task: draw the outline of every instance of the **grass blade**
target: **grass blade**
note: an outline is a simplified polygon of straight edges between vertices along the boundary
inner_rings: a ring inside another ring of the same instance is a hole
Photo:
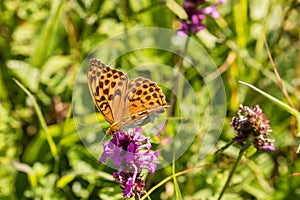
[[[263,91],[252,85],[242,81],[239,81],[239,83],[243,84],[251,88],[264,96],[270,100],[284,110],[288,112],[294,116],[297,117],[297,118],[299,122],[300,117],[300,113],[295,109],[288,105],[276,98]]]
[[[42,128],[44,131],[45,132],[48,144],[49,144],[50,150],[54,158],[56,157],[57,153],[57,148],[49,131],[44,118],[40,109],[33,95],[17,80],[13,78],[13,79],[16,83],[28,96],[33,105],[36,112]]]

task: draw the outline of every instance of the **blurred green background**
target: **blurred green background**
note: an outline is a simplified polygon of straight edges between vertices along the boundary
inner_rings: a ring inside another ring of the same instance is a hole
[[[0,0],[0,7],[0,199],[122,199],[122,194],[118,184],[114,180],[111,175],[112,170],[98,162],[87,150],[78,136],[72,117],[72,91],[77,72],[86,56],[102,41],[123,31],[141,27],[161,27],[176,30],[180,28],[175,1],[145,0],[52,0]],[[229,123],[241,103],[250,106],[258,104],[268,116],[272,128],[276,151],[272,152],[259,152],[247,159],[243,159],[235,174],[230,187],[223,199],[300,199],[300,176],[290,176],[300,172],[300,162],[296,153],[297,148],[300,143],[296,120],[291,115],[251,89],[238,83],[239,79],[252,84],[279,99],[286,102],[278,84],[265,48],[264,39],[268,42],[273,59],[294,104],[298,108],[300,89],[299,25],[300,0],[235,0],[229,1],[217,7],[221,15],[218,19],[207,18],[206,23],[207,29],[192,37],[205,48],[219,68],[226,88],[227,104],[227,116],[221,137],[216,148],[223,147],[235,134]],[[199,133],[186,153],[176,161],[176,171],[181,171],[203,162],[210,163],[210,167],[206,167],[177,178],[178,184],[183,199],[215,199],[221,190],[238,153],[237,145],[230,147],[222,156],[210,155],[201,159],[197,156],[203,135]],[[198,83],[200,76],[194,76],[193,68],[187,68],[184,72],[198,95],[203,98],[203,107],[210,103],[204,89]],[[151,194],[151,199],[174,199],[175,184],[170,181]],[[146,185],[147,190],[172,174],[171,166],[160,170],[147,178]],[[175,66],[176,59],[170,61],[170,56],[161,56],[145,51],[143,58]],[[35,98],[41,113],[37,111],[29,96],[14,82],[13,77],[26,87]],[[128,57],[126,61],[120,61],[121,65],[134,66],[136,61]],[[179,6],[183,1],[176,1]]]

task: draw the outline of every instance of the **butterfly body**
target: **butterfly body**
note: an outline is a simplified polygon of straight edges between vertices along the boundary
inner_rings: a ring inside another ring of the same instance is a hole
[[[97,108],[102,114],[107,122],[111,124],[110,128],[105,132],[109,134],[130,128],[141,126],[153,120],[155,116],[165,111],[167,106],[164,95],[156,83],[146,78],[141,77],[133,79],[129,81],[127,75],[120,70],[112,69],[97,59],[92,59],[88,73],[88,84],[91,95]]]

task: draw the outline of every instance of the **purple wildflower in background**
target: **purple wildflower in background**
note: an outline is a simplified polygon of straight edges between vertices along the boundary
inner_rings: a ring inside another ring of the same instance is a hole
[[[214,18],[218,18],[219,14],[216,10],[217,5],[220,4],[224,4],[226,0],[219,0],[218,4],[216,3],[212,5],[208,5],[208,3],[206,3],[210,0],[185,0],[183,3],[183,7],[186,12],[188,17],[187,19],[182,21],[181,26],[181,30],[180,28],[179,33],[185,34],[196,33],[206,28],[204,24],[203,25],[203,21],[207,15],[209,15]]]
[[[276,149],[273,145],[274,139],[270,139],[270,132],[272,131],[270,126],[269,121],[258,105],[254,106],[252,110],[246,106],[241,105],[238,111],[237,116],[233,118],[230,124],[234,128],[238,135],[232,139],[233,141],[242,146],[246,144],[250,140],[254,146],[258,149],[263,149],[273,151]]]
[[[150,139],[142,136],[142,129],[143,128],[139,127],[134,130],[132,134],[129,134],[125,132],[121,132],[115,133],[113,137],[109,143],[103,142],[103,153],[100,159],[101,163],[106,161],[107,158],[109,158],[113,161],[114,165],[118,166],[118,172],[112,174],[116,180],[116,181],[122,184],[121,188],[122,188],[124,198],[129,198],[135,196],[141,197],[145,192],[144,187],[145,183],[142,179],[141,170],[148,167],[149,172],[153,174],[156,168],[156,163],[158,163],[158,151],[151,151],[151,146]]]

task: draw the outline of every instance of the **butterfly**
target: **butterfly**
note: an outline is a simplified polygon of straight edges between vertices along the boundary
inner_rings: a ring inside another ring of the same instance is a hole
[[[124,73],[122,71],[110,68],[100,61],[94,58],[90,62],[90,67],[87,74],[89,90],[95,105],[106,121],[111,125],[106,132],[108,134],[112,134],[119,131],[137,127],[137,126],[141,126],[153,120],[158,114],[163,113],[168,106],[165,100],[165,96],[156,83],[146,78],[140,77],[133,79],[129,81],[128,76]]]

